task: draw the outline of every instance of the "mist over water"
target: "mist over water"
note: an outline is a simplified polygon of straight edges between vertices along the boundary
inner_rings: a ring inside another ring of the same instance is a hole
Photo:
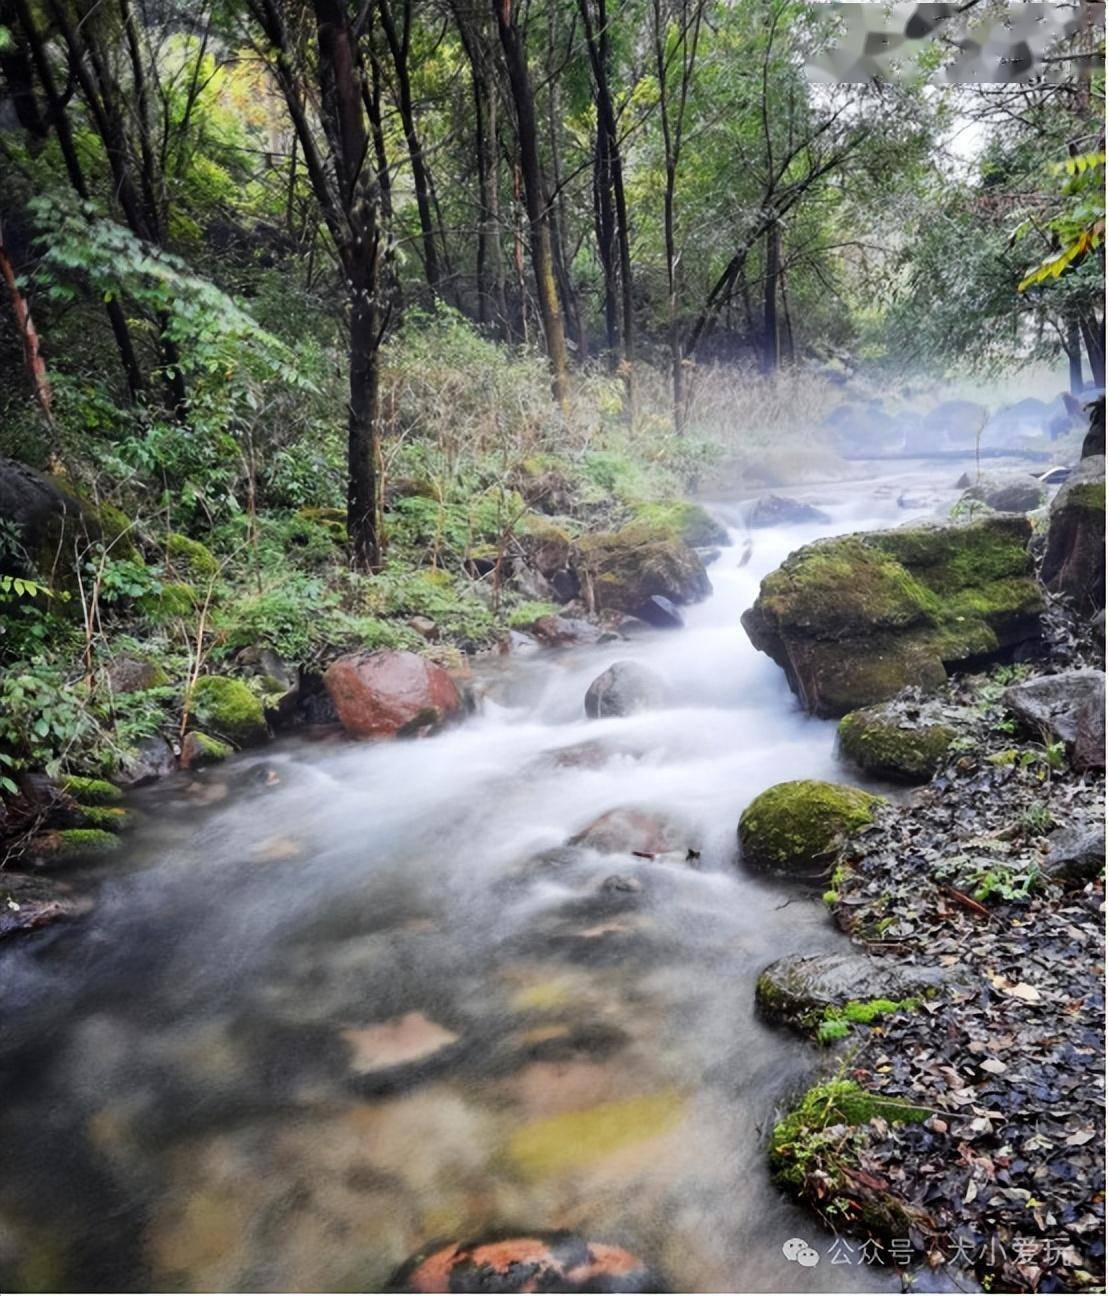
[[[793,491],[831,514],[831,524],[758,531],[745,567],[741,504],[720,506],[736,540],[710,569],[714,596],[686,612],[686,629],[595,648],[486,660],[476,666],[477,715],[428,741],[372,745],[297,737],[140,793],[126,855],[77,879],[96,886],[97,907],[83,925],[12,945],[0,952],[5,1024],[0,1073],[4,1085],[1,1268],[42,1289],[380,1290],[401,1260],[434,1239],[478,1235],[492,1228],[567,1229],[624,1246],[660,1268],[675,1291],[814,1291],[896,1287],[896,1274],[849,1265],[802,1268],[780,1254],[785,1239],[803,1235],[824,1254],[831,1240],[769,1184],[763,1149],[777,1103],[811,1077],[820,1061],[812,1046],[754,1018],[754,978],[774,957],[842,946],[819,899],[736,866],[735,829],[740,812],[766,785],[796,777],[848,778],[834,755],[834,725],[800,713],[777,666],[752,648],[738,623],[765,573],[816,536],[897,525],[954,499],[958,467],[897,464],[861,483]],[[628,805],[677,818],[700,865],[562,848],[601,813]],[[587,685],[613,660],[641,660],[666,678],[672,705],[628,719],[585,720]],[[643,890],[620,897],[599,890],[611,874],[635,875]],[[605,751],[587,764],[568,763],[560,750],[598,741]],[[907,485],[928,505],[904,510],[896,501]]]

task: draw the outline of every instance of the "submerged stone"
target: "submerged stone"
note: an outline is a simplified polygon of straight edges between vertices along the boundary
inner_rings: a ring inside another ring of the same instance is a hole
[[[739,823],[738,834],[744,862],[755,868],[786,872],[798,876],[820,876],[832,865],[840,841],[845,835],[872,822],[874,809],[883,799],[854,787],[817,780],[799,780],[774,785],[762,793],[743,811]]]
[[[667,699],[667,689],[665,683],[657,673],[635,661],[618,661],[609,667],[591,683],[585,695],[584,704],[586,715],[591,718],[622,717],[664,706]]]
[[[458,1042],[458,1035],[426,1017],[423,1013],[414,1011],[393,1019],[365,1027],[344,1029],[341,1035],[350,1052],[349,1066],[352,1072],[360,1076],[374,1075],[425,1061]]]
[[[618,1246],[587,1241],[569,1232],[538,1231],[520,1235],[495,1234],[481,1239],[453,1243],[414,1255],[397,1272],[387,1285],[390,1291],[413,1293],[455,1292],[470,1293],[553,1292],[578,1293],[648,1292],[665,1290],[664,1284],[643,1262]]]

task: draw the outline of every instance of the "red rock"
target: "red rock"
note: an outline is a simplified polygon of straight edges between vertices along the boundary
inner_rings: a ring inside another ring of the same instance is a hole
[[[357,737],[382,739],[409,735],[436,728],[461,710],[461,697],[453,680],[444,669],[412,652],[382,650],[377,652],[349,654],[334,661],[325,672],[324,683],[344,730]]]
[[[644,1292],[664,1290],[659,1280],[640,1260],[618,1246],[589,1242],[569,1232],[542,1232],[524,1236],[491,1238],[447,1245],[428,1255],[417,1255],[402,1268],[389,1286],[391,1290],[411,1293],[450,1292]]]

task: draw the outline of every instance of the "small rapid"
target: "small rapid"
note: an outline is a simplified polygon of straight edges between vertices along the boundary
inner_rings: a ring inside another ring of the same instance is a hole
[[[755,1017],[753,983],[763,965],[789,952],[832,949],[842,942],[819,899],[738,867],[734,832],[740,811],[767,785],[792,777],[846,778],[834,752],[835,725],[801,714],[778,667],[751,647],[738,622],[763,577],[799,545],[820,536],[900,524],[954,498],[951,469],[897,464],[892,476],[795,492],[827,511],[830,523],[757,531],[745,566],[741,505],[719,505],[735,541],[709,569],[714,595],[686,612],[686,628],[595,647],[481,660],[475,666],[476,715],[427,741],[366,744],[297,735],[192,776],[179,775],[132,798],[137,820],[123,855],[75,876],[97,896],[89,918],[0,950],[4,1011],[0,1267],[38,1290],[381,1290],[400,1261],[434,1239],[471,1237],[499,1228],[566,1228],[627,1247],[685,1291],[807,1291],[892,1289],[897,1277],[856,1265],[802,1267],[782,1256],[782,1242],[799,1234],[826,1256],[831,1239],[771,1186],[764,1149],[777,1103],[812,1077],[820,1061],[811,1045]],[[566,843],[601,814],[627,806],[679,820],[701,855],[695,862],[615,856]],[[671,705],[625,719],[585,720],[582,701],[590,681],[615,660],[639,660],[666,679]],[[909,510],[896,502],[906,483],[920,487],[930,504]],[[603,890],[611,875],[632,876],[634,891]]]

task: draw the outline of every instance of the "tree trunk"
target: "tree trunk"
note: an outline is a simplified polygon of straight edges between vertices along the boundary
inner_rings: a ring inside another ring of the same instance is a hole
[[[1070,320],[1067,325],[1064,346],[1068,361],[1069,381],[1069,390],[1072,395],[1078,396],[1083,389],[1082,348],[1082,342],[1080,326],[1077,320]]]
[[[518,144],[525,202],[530,229],[531,258],[552,378],[552,390],[555,401],[564,408],[567,396],[567,357],[563,319],[558,300],[550,228],[549,205],[540,163],[534,103],[521,34],[516,22],[511,0],[493,0],[495,13],[516,115]]]
[[[1080,321],[1080,327],[1088,358],[1093,387],[1104,388],[1105,384],[1105,317],[1101,316],[1099,320],[1094,316],[1083,316]]]
[[[764,290],[762,367],[764,373],[774,373],[779,366],[778,290],[779,260],[779,226],[773,222],[766,233],[766,256]]]
[[[22,345],[26,369],[37,402],[48,424],[52,424],[52,393],[45,363],[41,354],[39,339],[28,304],[19,287],[14,269],[4,243],[3,228],[0,224],[0,276],[5,282]]]

